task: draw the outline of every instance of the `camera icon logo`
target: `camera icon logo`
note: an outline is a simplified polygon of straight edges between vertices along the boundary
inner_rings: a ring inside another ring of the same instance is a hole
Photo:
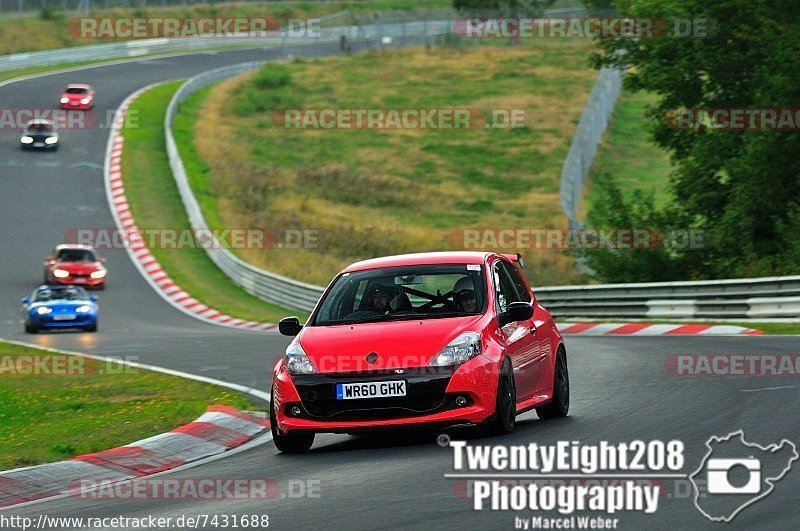
[[[713,436],[706,442],[707,452],[696,471],[688,476],[694,488],[694,503],[697,509],[712,522],[730,522],[738,513],[767,496],[776,488],[776,484],[790,471],[792,464],[800,458],[795,444],[787,439],[765,446],[746,441],[743,432],[740,430],[724,436]]]
[[[761,462],[751,456],[749,458],[735,459],[734,458],[728,459],[723,458],[709,459],[706,466],[707,470],[707,490],[709,494],[758,494],[761,489]],[[729,478],[729,473],[738,467],[744,467],[749,473],[749,477],[745,483],[739,486],[735,486]]]

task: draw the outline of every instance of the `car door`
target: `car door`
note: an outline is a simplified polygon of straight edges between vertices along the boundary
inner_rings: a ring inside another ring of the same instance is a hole
[[[528,325],[532,336],[533,350],[531,358],[527,360],[528,364],[524,369],[533,387],[533,394],[542,393],[550,389],[552,385],[550,373],[552,350],[552,327],[547,319],[546,310],[537,303],[532,296],[531,290],[523,279],[521,273],[514,266],[504,262],[503,265],[506,269],[522,301],[533,303],[534,314]]]
[[[531,321],[510,322],[500,329],[505,343],[505,350],[513,364],[517,401],[525,400],[533,397],[535,380],[531,376],[531,364],[536,357],[534,336],[531,332]],[[510,303],[522,300],[502,260],[498,260],[492,265],[497,309],[498,315],[506,311]]]

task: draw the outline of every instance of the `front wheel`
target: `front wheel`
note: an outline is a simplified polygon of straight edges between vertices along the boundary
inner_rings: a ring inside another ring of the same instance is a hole
[[[557,356],[554,378],[553,397],[551,402],[544,406],[535,409],[540,419],[550,419],[563,417],[568,414],[570,389],[566,353],[563,348],[559,348]]]
[[[32,325],[26,323],[25,326],[25,332],[31,334],[35,334],[38,332],[38,328]]]
[[[505,358],[501,366],[500,374],[498,380],[498,384],[495,413],[494,417],[487,426],[492,434],[499,435],[503,435],[511,433],[514,429],[516,416],[516,393],[512,367],[509,359]]]
[[[85,330],[89,332],[97,332],[98,330],[98,324],[96,320],[93,324],[86,327]]]
[[[273,440],[277,449],[281,452],[286,453],[298,454],[307,452],[313,444],[315,436],[313,433],[290,434],[284,435],[280,434],[278,429],[275,412],[274,400],[271,395],[270,404],[270,423]],[[271,394],[274,395],[274,387]]]

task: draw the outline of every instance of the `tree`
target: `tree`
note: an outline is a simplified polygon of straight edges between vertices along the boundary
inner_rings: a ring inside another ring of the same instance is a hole
[[[606,37],[598,40],[603,51],[594,58],[595,65],[627,68],[626,87],[632,90],[647,90],[659,94],[660,102],[650,113],[660,118],[650,131],[655,142],[669,151],[675,168],[671,183],[675,198],[674,214],[693,224],[710,229],[713,236],[710,251],[687,272],[691,276],[718,277],[788,274],[800,273],[800,260],[787,260],[785,254],[800,255],[800,239],[797,235],[800,209],[800,124],[794,124],[794,130],[724,130],[705,127],[679,129],[665,119],[676,109],[793,109],[800,103],[800,11],[795,0],[773,0],[766,2],[747,0],[617,0],[617,10],[631,17],[666,20],[668,33],[679,20],[708,20],[708,35],[680,36],[670,32],[662,38],[643,39]]]

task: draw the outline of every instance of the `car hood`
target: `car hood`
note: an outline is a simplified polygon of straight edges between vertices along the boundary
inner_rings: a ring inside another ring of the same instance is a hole
[[[380,322],[346,325],[304,327],[297,339],[319,373],[339,373],[422,367],[427,366],[432,358],[451,341],[461,333],[471,328],[482,316],[473,316]],[[365,359],[373,352],[378,355],[372,364]]]
[[[80,275],[89,274],[100,269],[101,269],[100,263],[96,262],[58,262],[52,267],[55,268],[62,269],[67,271],[71,274],[76,274]]]

